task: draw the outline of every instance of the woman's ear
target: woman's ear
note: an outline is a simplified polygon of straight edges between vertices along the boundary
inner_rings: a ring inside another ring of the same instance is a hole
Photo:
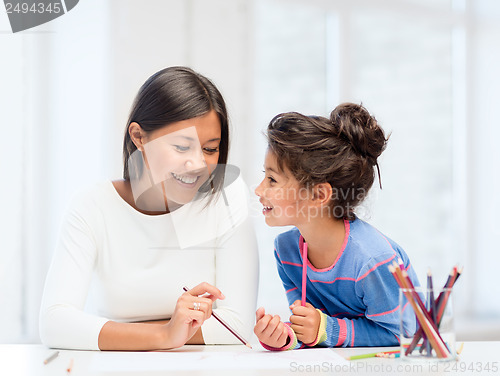
[[[332,189],[331,185],[329,183],[325,182],[326,183],[322,183],[314,185],[312,192],[313,193],[312,202],[317,206],[321,206],[328,205],[330,202],[332,195],[333,190]]]
[[[141,151],[141,152],[144,151],[144,144],[146,143],[145,134],[146,136],[145,131],[141,128],[139,124],[135,122],[131,122],[128,128],[128,131],[132,141],[135,145],[137,149]]]

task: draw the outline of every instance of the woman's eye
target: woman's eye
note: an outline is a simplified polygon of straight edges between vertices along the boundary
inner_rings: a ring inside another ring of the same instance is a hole
[[[209,154],[213,154],[217,152],[218,152],[218,148],[204,148],[204,151]]]
[[[184,152],[189,150],[189,146],[173,145],[175,149],[179,152]]]

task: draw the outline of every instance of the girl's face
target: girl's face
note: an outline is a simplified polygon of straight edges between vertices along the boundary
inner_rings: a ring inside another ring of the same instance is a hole
[[[144,158],[154,184],[162,184],[167,201],[171,204],[186,204],[192,200],[201,186],[209,177],[212,171],[216,168],[219,158],[219,146],[221,139],[221,126],[219,118],[216,112],[212,110],[206,114],[195,118],[173,123],[167,126],[147,134],[144,146]]]
[[[294,178],[286,168],[284,172],[280,172],[276,157],[270,150],[266,155],[264,167],[265,177],[256,189],[255,192],[263,206],[263,213],[267,224],[271,226],[281,226],[292,225],[296,226],[308,219],[309,199],[310,195],[308,190],[300,186],[299,182]]]

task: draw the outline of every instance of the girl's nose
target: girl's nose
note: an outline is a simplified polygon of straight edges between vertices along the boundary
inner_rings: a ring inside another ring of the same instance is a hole
[[[258,197],[262,197],[263,193],[263,187],[262,187],[264,180],[256,187],[256,188],[254,192]]]

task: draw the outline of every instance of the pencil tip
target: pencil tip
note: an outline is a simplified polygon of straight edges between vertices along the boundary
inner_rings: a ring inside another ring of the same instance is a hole
[[[246,343],[245,346],[246,346],[251,349],[252,349],[252,346],[250,344]]]

